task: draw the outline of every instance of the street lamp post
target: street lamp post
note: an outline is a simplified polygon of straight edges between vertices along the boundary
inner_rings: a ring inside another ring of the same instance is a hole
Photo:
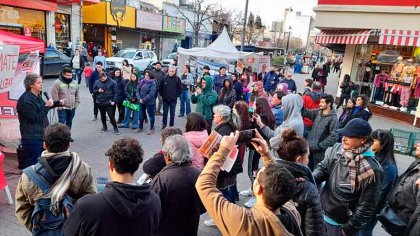
[[[246,23],[247,19],[248,7],[248,0],[246,0],[245,13],[243,24],[243,28],[241,38],[241,51],[244,51],[244,43],[245,39]]]
[[[292,28],[293,27],[289,26],[288,39],[287,38],[286,50],[286,54],[288,54],[289,47],[290,37],[291,32]]]

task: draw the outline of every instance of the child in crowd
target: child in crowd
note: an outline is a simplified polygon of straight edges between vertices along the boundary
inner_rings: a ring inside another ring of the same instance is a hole
[[[84,75],[85,75],[85,79],[86,87],[88,87],[89,83],[89,79],[93,71],[92,66],[91,68],[90,63],[87,62],[83,71]]]

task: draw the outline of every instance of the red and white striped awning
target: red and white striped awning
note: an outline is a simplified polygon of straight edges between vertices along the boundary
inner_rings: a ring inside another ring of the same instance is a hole
[[[367,44],[367,43],[371,30],[322,30],[316,37],[315,43],[319,44]]]
[[[381,30],[380,34],[379,43],[380,44],[392,45],[403,46],[415,46],[420,47],[420,31],[418,30]]]

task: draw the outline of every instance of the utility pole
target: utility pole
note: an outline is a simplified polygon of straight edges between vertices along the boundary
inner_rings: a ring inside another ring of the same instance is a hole
[[[242,38],[241,41],[241,51],[244,51],[244,44],[245,38],[246,24],[247,20],[248,6],[248,1],[250,0],[246,0],[245,13],[243,24]]]
[[[292,28],[293,27],[289,26],[288,39],[287,38],[286,51],[286,55],[288,55],[289,45],[290,40],[290,36]]]

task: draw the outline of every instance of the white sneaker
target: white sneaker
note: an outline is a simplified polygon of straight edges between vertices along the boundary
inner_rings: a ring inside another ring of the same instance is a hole
[[[213,219],[209,219],[211,220],[206,220],[204,221],[204,225],[208,226],[209,227],[215,227],[216,225]]]
[[[251,197],[244,205],[248,208],[252,208],[254,207],[256,203],[256,199],[255,197]]]
[[[253,192],[251,188],[249,188],[249,189],[241,191],[240,194],[242,196],[251,196]]]

